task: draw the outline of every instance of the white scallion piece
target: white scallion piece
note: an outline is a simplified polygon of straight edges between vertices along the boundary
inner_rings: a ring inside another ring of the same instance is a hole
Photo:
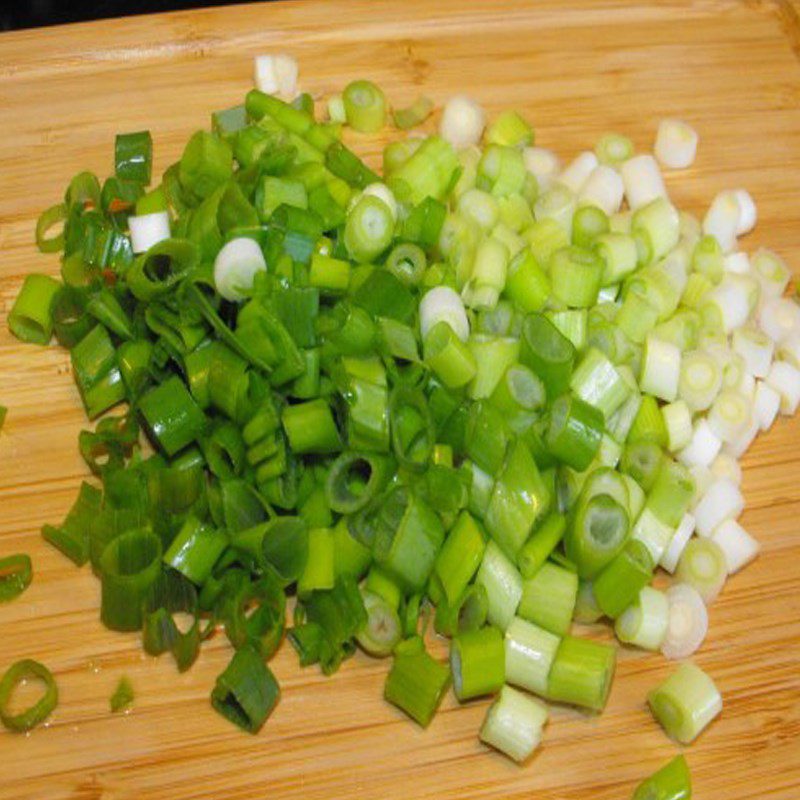
[[[576,196],[571,190],[560,182],[556,182],[545,192],[536,199],[534,206],[534,214],[537,221],[549,218],[557,222],[571,237],[573,216],[576,208]]]
[[[780,396],[780,412],[784,415],[794,415],[800,403],[800,371],[791,364],[785,361],[775,361],[772,366],[765,380]]]
[[[548,718],[547,707],[539,701],[505,684],[488,710],[479,734],[481,740],[519,763],[527,759],[541,742],[543,728]]]
[[[342,94],[334,94],[329,97],[327,101],[327,106],[329,121],[335,123],[346,123],[346,113]]]
[[[393,193],[386,184],[380,182],[376,182],[367,186],[360,195],[353,199],[357,200],[364,196],[373,196],[383,201],[390,210],[393,218],[396,223],[398,216],[398,203]],[[351,209],[354,203],[351,200]]]
[[[669,451],[676,452],[684,448],[690,443],[692,436],[692,414],[685,401],[679,399],[662,407],[662,416],[667,432],[667,443]]]
[[[689,508],[693,510],[700,501],[715,478],[709,466],[700,465],[696,465],[689,468],[690,473],[694,482],[694,490]]]
[[[674,529],[659,519],[649,508],[645,506],[633,527],[631,534],[631,538],[640,542],[645,545],[654,564],[659,562],[674,534]]]
[[[711,538],[721,549],[725,557],[729,574],[735,573],[753,560],[758,554],[760,547],[758,542],[735,520],[726,520],[715,529]]]
[[[558,182],[570,189],[574,194],[578,195],[591,174],[598,165],[598,159],[594,152],[590,151],[583,151],[571,161],[558,177]]]
[[[480,105],[466,95],[459,95],[450,99],[446,104],[443,110],[440,125],[440,135],[457,149],[479,144],[486,122],[485,114]]]
[[[225,244],[217,254],[214,264],[214,279],[217,290],[221,296],[230,301],[240,301],[245,299],[253,285],[254,278],[257,272],[266,271],[266,262],[260,246],[255,240],[247,237],[238,237]]]
[[[137,216],[130,216],[128,220],[132,249],[134,253],[143,253],[159,242],[171,237],[169,212],[163,211]]]
[[[740,215],[739,223],[737,227],[737,236],[745,235],[754,229],[757,221],[757,209],[754,200],[747,190],[741,188],[732,191],[739,205]]]
[[[661,165],[669,169],[683,169],[689,167],[695,159],[698,140],[698,135],[692,127],[683,121],[672,119],[664,119],[659,123],[654,149],[655,156]]]
[[[709,537],[717,526],[727,519],[737,518],[744,508],[744,499],[738,486],[728,478],[718,478],[710,486],[693,511],[696,523],[696,530],[699,536]]]
[[[746,427],[735,440],[724,445],[723,452],[737,459],[741,458],[745,453],[754,440],[759,431],[759,426],[754,414],[751,414],[751,417]]]
[[[650,155],[642,154],[629,159],[622,164],[621,173],[625,189],[625,195],[630,207],[634,211],[660,197],[668,198],[666,190],[657,161]]]
[[[695,519],[693,515],[687,512],[682,518],[660,560],[659,565],[664,569],[670,573],[674,573],[682,553],[693,534],[695,529]]]
[[[427,292],[420,302],[419,311],[421,336],[423,341],[430,330],[440,321],[446,321],[461,340],[466,341],[469,336],[470,327],[463,301],[460,295],[448,286],[437,286]]]
[[[297,92],[298,68],[297,62],[293,57],[286,54],[268,54],[256,56],[254,64],[256,86],[261,91],[267,94],[277,94],[286,99],[292,99]]]
[[[561,161],[554,151],[540,147],[525,147],[522,152],[526,169],[536,177],[540,192],[544,192],[554,183],[562,169]]]
[[[677,459],[687,467],[702,466],[709,467],[718,454],[722,446],[722,442],[713,431],[705,418],[701,418],[695,423],[690,443],[677,454]]]
[[[749,399],[738,391],[724,390],[717,397],[708,413],[708,424],[717,437],[725,443],[730,443],[738,439],[741,434],[747,429],[751,419],[752,404]]]
[[[779,359],[787,361],[796,367],[800,367],[800,330],[795,330],[787,335],[781,342],[778,348],[777,354]]]
[[[742,275],[751,273],[751,268],[749,256],[744,251],[738,251],[724,255],[723,264],[724,270],[729,273]]]
[[[729,253],[735,249],[737,233],[740,223],[741,212],[739,202],[733,192],[721,192],[714,199],[703,221],[703,230],[705,234],[714,236],[717,240],[725,253]]]
[[[748,325],[737,329],[733,332],[732,341],[733,350],[743,358],[746,370],[756,378],[764,378],[768,373],[773,359],[775,348],[774,341],[765,333],[754,326]]]
[[[728,273],[717,286],[708,293],[705,298],[705,308],[713,311],[725,334],[729,334],[735,329],[744,325],[750,316],[752,299],[751,294],[752,284],[747,280],[747,276],[737,275]]]
[[[647,335],[643,352],[640,378],[639,382],[641,390],[667,402],[672,402],[677,398],[681,369],[681,351],[676,345],[662,340],[651,334]]]
[[[627,608],[617,619],[615,625],[615,632],[619,641],[650,651],[658,651],[664,641],[669,623],[669,603],[666,594],[650,586],[646,586],[640,591],[637,601]]]
[[[793,332],[800,329],[800,307],[792,300],[783,297],[767,298],[761,305],[758,315],[758,322],[760,327],[777,345]]]
[[[666,592],[669,605],[669,622],[667,632],[660,650],[664,656],[671,659],[686,658],[697,650],[704,640],[708,629],[708,614],[706,606],[701,596],[692,586],[678,583],[670,587]]]
[[[773,252],[762,248],[755,252],[750,259],[752,272],[760,282],[764,295],[770,297],[781,297],[790,279],[791,274],[789,269],[781,258]]]
[[[742,470],[738,460],[729,454],[722,452],[717,457],[712,464],[710,468],[712,475],[717,478],[728,478],[739,486],[741,486],[742,478]]]
[[[692,412],[704,411],[710,407],[721,388],[723,379],[722,368],[718,360],[710,353],[699,350],[694,350],[683,355],[681,363],[681,373],[679,383],[679,395]]]
[[[721,548],[709,538],[694,538],[688,542],[681,556],[675,575],[677,581],[694,587],[699,593],[707,605],[715,600],[725,583],[728,573],[726,558]]]
[[[600,163],[591,173],[583,185],[578,196],[579,205],[594,205],[610,216],[618,211],[622,203],[624,192],[624,187],[622,179],[618,172],[612,167]]]
[[[781,397],[779,393],[774,388],[764,381],[758,380],[756,386],[754,405],[754,416],[758,423],[760,430],[765,431],[771,427],[780,409]]]

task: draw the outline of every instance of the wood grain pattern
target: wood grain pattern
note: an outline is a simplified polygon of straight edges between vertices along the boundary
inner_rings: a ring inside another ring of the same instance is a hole
[[[62,519],[84,474],[75,441],[83,419],[65,351],[20,346],[6,331],[5,318],[24,274],[32,270],[58,271],[55,260],[37,254],[32,243],[35,215],[58,199],[68,178],[81,167],[106,175],[112,168],[114,132],[151,128],[160,169],[173,162],[191,131],[207,124],[209,111],[237,103],[250,86],[252,55],[280,47],[300,58],[303,87],[322,97],[354,77],[372,76],[400,106],[423,90],[439,102],[458,90],[468,90],[492,112],[509,105],[523,110],[536,125],[538,141],[569,158],[607,130],[626,131],[640,148],[651,147],[657,119],[676,114],[694,123],[702,139],[695,167],[667,180],[677,204],[701,214],[715,191],[744,184],[757,200],[761,220],[745,247],[771,246],[795,265],[800,264],[800,74],[797,5],[791,2],[557,2],[373,2],[349,0],[341,3],[282,3],[173,14],[1,35],[0,51],[0,401],[10,408],[0,445],[0,552],[28,551],[35,561],[36,580],[22,601],[0,607],[0,670],[22,656],[41,659],[57,674],[63,700],[48,725],[23,738],[0,731],[2,798],[91,800],[285,798],[539,798],[543,800],[609,800],[628,797],[634,784],[676,752],[644,709],[644,693],[671,670],[661,658],[624,650],[607,713],[597,720],[566,709],[554,710],[542,751],[522,770],[480,746],[475,736],[487,703],[458,708],[451,697],[425,734],[380,700],[386,665],[357,655],[332,680],[299,668],[288,646],[274,660],[284,699],[259,737],[241,735],[209,709],[208,692],[230,654],[222,638],[212,641],[191,673],[178,677],[171,662],[144,657],[136,637],[105,632],[98,621],[98,585],[87,570],[77,571],[38,537],[41,523]],[[755,444],[745,460],[746,525],[764,543],[761,559],[730,582],[711,611],[711,635],[696,659],[717,681],[725,697],[725,712],[688,753],[699,799],[800,798],[800,458],[797,451],[800,420],[783,421]],[[123,672],[132,678],[137,694],[135,710],[125,717],[108,714],[108,698]],[[383,142],[375,136],[355,143],[374,159]]]

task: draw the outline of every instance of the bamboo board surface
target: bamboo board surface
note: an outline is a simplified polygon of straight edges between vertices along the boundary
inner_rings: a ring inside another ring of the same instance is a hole
[[[503,2],[292,2],[180,13],[0,35],[0,403],[10,408],[0,444],[0,555],[24,550],[33,556],[36,580],[21,600],[0,607],[0,671],[24,656],[44,661],[58,678],[62,701],[47,725],[24,737],[0,731],[0,797],[51,800],[315,798],[538,798],[542,800],[618,800],[676,752],[645,709],[644,694],[672,669],[662,658],[623,650],[608,710],[598,719],[565,709],[553,710],[543,749],[521,770],[480,745],[476,736],[487,702],[458,707],[451,695],[425,734],[380,699],[387,664],[356,655],[330,680],[300,668],[287,644],[273,662],[284,698],[259,737],[241,734],[210,709],[208,692],[231,654],[222,635],[211,641],[190,673],[179,676],[170,660],[145,657],[136,636],[106,632],[98,622],[99,588],[87,567],[79,571],[38,537],[41,524],[62,519],[86,473],[75,442],[84,421],[65,350],[24,346],[11,337],[4,322],[23,277],[30,270],[58,271],[56,259],[37,254],[32,240],[36,214],[59,199],[69,178],[80,169],[111,173],[115,132],[151,128],[155,141],[157,173],[177,158],[191,131],[208,124],[208,112],[238,103],[251,85],[252,56],[279,48],[299,57],[302,87],[321,97],[364,75],[377,80],[394,103],[405,106],[422,90],[440,103],[457,91],[469,91],[492,112],[510,106],[522,110],[536,125],[538,142],[570,158],[607,130],[625,132],[643,149],[651,147],[658,118],[671,115],[688,119],[700,133],[699,157],[690,171],[666,177],[675,202],[701,215],[716,190],[746,185],[757,201],[761,222],[744,247],[771,246],[800,270],[800,31],[796,6],[788,2]],[[753,445],[745,460],[746,525],[764,544],[759,561],[731,580],[710,612],[711,634],[696,659],[717,681],[726,701],[723,715],[688,752],[698,800],[800,797],[800,490],[799,420],[783,420]],[[136,687],[135,709],[127,715],[110,716],[107,699],[124,673]],[[375,157],[383,141],[375,137],[355,141],[356,148]]]

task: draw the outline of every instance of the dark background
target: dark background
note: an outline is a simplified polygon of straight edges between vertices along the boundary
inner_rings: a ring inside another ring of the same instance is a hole
[[[219,5],[229,5],[243,0],[0,0],[0,30],[11,30],[103,18],[124,16],[135,14]]]

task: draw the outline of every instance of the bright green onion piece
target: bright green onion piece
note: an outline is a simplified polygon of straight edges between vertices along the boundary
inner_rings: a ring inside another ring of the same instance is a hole
[[[562,395],[553,402],[550,412],[550,420],[546,438],[546,444],[549,451],[554,457],[576,470],[581,471],[587,469],[599,450],[604,426],[602,412],[579,398],[569,395]]]
[[[420,652],[405,652],[396,654],[385,684],[384,693],[385,699],[399,708],[424,728],[429,725],[450,683],[450,670],[435,660],[424,650]]]
[[[615,619],[638,597],[640,592],[652,580],[653,560],[647,547],[642,542],[633,539],[625,547],[603,570],[593,582],[594,595],[600,608],[606,616]]]
[[[129,531],[114,539],[107,545],[100,558],[101,593],[101,619],[108,629],[123,631],[134,631],[141,628],[143,603],[155,585],[161,574],[161,563],[162,549],[160,539],[146,529]]]
[[[691,800],[692,794],[691,779],[687,762],[683,755],[678,755],[663,767],[639,784],[634,793],[632,800]]]
[[[642,396],[639,408],[628,433],[627,442],[633,444],[641,442],[652,442],[663,448],[667,443],[667,434],[662,412],[657,400],[652,395],[646,394]]]
[[[547,720],[547,709],[542,703],[509,686],[503,686],[499,695],[488,710],[479,734],[482,741],[500,751],[518,763],[525,761],[541,742],[542,730]]]
[[[444,531],[438,516],[421,498],[417,497],[404,487],[397,487],[384,501],[382,512],[385,523],[378,532],[373,549],[374,559],[408,590],[421,592],[433,570],[437,554],[444,541]]]
[[[179,167],[180,182],[183,187],[201,198],[207,198],[217,188],[230,178],[233,168],[233,160],[231,148],[225,141],[205,131],[197,131],[190,139],[183,152]]]
[[[407,130],[416,127],[427,119],[433,111],[434,106],[433,102],[430,98],[423,96],[419,96],[410,107],[402,109],[393,109],[392,114],[395,126],[403,130]]]
[[[333,588],[335,583],[334,554],[334,538],[331,530],[327,528],[312,528],[308,534],[308,554],[304,571],[300,577],[297,586],[298,596],[303,597],[316,590],[329,590]]]
[[[524,313],[542,311],[551,292],[550,281],[546,272],[542,269],[529,248],[523,248],[511,261],[508,266],[504,294]]]
[[[631,390],[609,359],[600,351],[595,348],[589,348],[577,366],[570,379],[570,387],[575,395],[601,411],[607,420],[631,395]]]
[[[460,633],[452,639],[450,651],[450,664],[456,697],[462,702],[470,699],[497,692],[502,688],[505,677],[505,657],[503,636],[497,628],[489,626],[478,630]]]
[[[599,257],[591,251],[575,246],[557,250],[550,259],[549,266],[554,297],[570,308],[588,308],[596,303],[603,271],[603,265]]]
[[[411,286],[418,285],[422,280],[427,264],[426,254],[422,248],[413,243],[402,243],[397,245],[390,251],[385,263],[385,268],[387,269],[406,285]]]
[[[603,235],[609,233],[609,222],[607,214],[595,205],[588,205],[578,208],[573,216],[572,225],[572,243],[579,247],[591,249],[597,239]]]
[[[445,200],[459,168],[458,158],[452,146],[439,136],[431,136],[424,140],[408,159],[395,170],[388,182],[391,189],[400,202],[417,205],[429,198],[440,201]]]
[[[566,528],[566,516],[553,511],[541,524],[536,527],[522,547],[517,556],[517,564],[523,579],[530,579],[536,574],[563,538]]]
[[[326,498],[332,511],[343,514],[352,514],[367,506],[385,487],[391,477],[393,462],[387,457],[372,453],[346,452],[337,457],[329,469],[325,485]]]
[[[558,636],[564,636],[569,630],[573,615],[578,591],[578,578],[577,574],[548,561],[530,578],[524,581],[522,594],[517,614],[524,619]]]
[[[89,535],[92,525],[96,524],[96,518],[101,509],[102,491],[83,481],[76,500],[60,527],[45,525],[42,529],[42,537],[62,552],[78,566],[82,566],[89,558]]]
[[[446,387],[453,389],[464,386],[476,376],[477,366],[474,355],[467,345],[460,339],[446,321],[440,321],[428,333],[423,344],[424,361]]]
[[[53,327],[53,306],[56,295],[61,287],[60,283],[51,277],[40,274],[31,274],[26,276],[24,282],[8,315],[8,325],[11,332],[19,339],[24,342],[44,345],[48,343],[52,335]]]
[[[522,577],[512,562],[494,541],[490,541],[487,546],[475,581],[485,589],[488,602],[488,619],[491,624],[505,631],[514,617],[522,595],[523,585]]]
[[[30,557],[25,554],[18,554],[0,559],[0,603],[7,602],[14,599],[23,593],[31,583],[33,576],[33,571]]]
[[[30,659],[24,659],[13,664],[5,673],[0,681],[0,720],[9,731],[21,733],[29,731],[45,720],[55,708],[58,702],[58,689],[54,678],[49,669],[40,663]],[[14,713],[11,709],[13,695],[20,684],[36,680],[43,685],[44,691],[41,697],[24,711]]]
[[[139,410],[149,431],[155,442],[170,456],[174,455],[199,437],[205,428],[206,418],[191,396],[183,383],[177,376],[173,376],[163,383],[147,392],[139,401]]]
[[[599,712],[604,708],[609,694],[616,666],[616,650],[613,646],[566,635],[561,641],[548,677],[548,699],[587,708]]]
[[[58,204],[47,209],[39,216],[36,226],[36,243],[39,251],[43,253],[58,252],[64,248],[65,238],[63,227],[56,234],[49,236],[45,235],[53,228],[67,219],[68,211],[66,204]]]
[[[579,576],[583,578],[593,578],[621,551],[629,534],[630,524],[626,509],[610,495],[601,493],[579,501],[565,535],[565,553],[576,564]]]
[[[660,685],[648,694],[648,703],[653,714],[669,736],[684,745],[690,744],[722,710],[722,698],[712,679],[701,669],[691,662],[685,662],[669,677]]]
[[[124,675],[118,683],[116,688],[109,701],[110,711],[113,713],[128,710],[132,704],[134,699],[134,691],[130,680]]]
[[[125,180],[134,181],[144,185],[149,185],[151,177],[152,153],[152,138],[149,130],[135,133],[120,134],[116,135],[115,150],[115,173],[118,178]]]
[[[210,575],[215,564],[228,545],[228,538],[224,532],[216,530],[193,517],[189,517],[183,525],[162,558],[166,564],[179,572],[197,585],[202,585]]]
[[[620,470],[631,477],[648,493],[655,484],[656,479],[660,471],[664,456],[660,446],[655,441],[640,441],[627,444],[623,451],[620,463]]]
[[[488,127],[485,134],[487,143],[511,147],[523,147],[531,144],[534,136],[532,128],[517,112],[509,110],[502,113]]]
[[[254,735],[261,728],[279,700],[280,690],[272,672],[255,651],[249,648],[243,648],[235,653],[228,666],[217,678],[215,686],[211,694],[211,703],[216,711],[242,729]]]
[[[400,619],[396,609],[382,597],[366,590],[362,595],[364,604],[367,614],[367,620],[365,624],[355,636],[359,644],[368,654],[377,657],[385,657],[391,654],[400,640],[402,633]]]
[[[466,589],[479,567],[486,547],[486,538],[482,527],[468,511],[462,511],[454,524],[437,556],[434,568],[434,572],[440,583],[447,603],[453,605]]]
[[[646,505],[657,518],[669,527],[676,528],[685,514],[688,510],[694,494],[695,484],[691,474],[685,466],[671,459],[664,459],[661,463],[647,498]]]
[[[292,450],[297,453],[315,453],[324,454],[338,452],[341,448],[341,439],[329,404],[322,398],[288,407],[283,411],[281,420]]]
[[[386,101],[382,90],[373,83],[365,80],[359,80],[350,83],[346,86],[342,95],[347,124],[355,130],[365,133],[375,133],[385,126],[386,119]]]
[[[594,596],[592,581],[582,580],[579,583],[579,587],[574,615],[574,621],[579,623],[588,624],[592,624],[597,622],[603,617],[603,613],[597,604],[596,598]]]
[[[519,617],[515,617],[507,628],[505,635],[505,648],[506,682],[535,693],[543,697],[547,697],[548,677],[561,640],[558,636]]]
[[[570,378],[576,353],[573,345],[544,315],[535,313],[528,316],[524,321],[521,335],[520,362],[530,368],[544,382],[548,401],[553,401],[568,388]]]
[[[497,477],[485,515],[485,522],[488,533],[510,558],[516,561],[519,551],[539,518],[545,514],[550,506],[551,498],[537,466],[525,442],[518,438],[509,448],[503,465]]]

